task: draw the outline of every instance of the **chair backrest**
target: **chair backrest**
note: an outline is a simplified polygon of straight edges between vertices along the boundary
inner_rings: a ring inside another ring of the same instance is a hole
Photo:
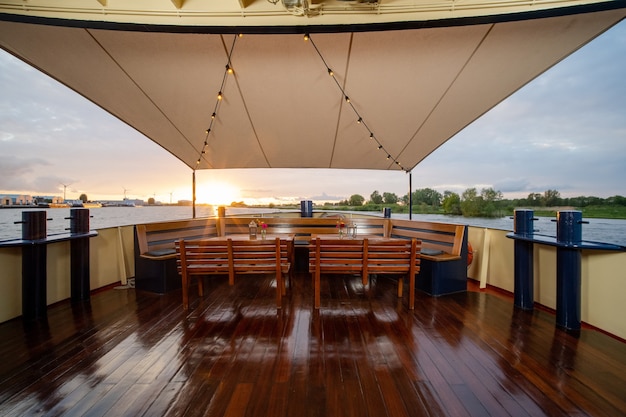
[[[421,242],[415,239],[407,240],[386,240],[370,239],[365,242],[364,255],[364,273],[381,274],[415,274],[419,272],[420,266],[420,256]]]
[[[281,245],[281,241],[278,237],[274,239],[238,240],[228,239],[229,245],[232,251],[232,256],[235,273],[270,273],[275,272],[280,275],[281,269],[281,260],[287,258],[287,245]]]
[[[364,241],[360,239],[322,239],[318,237],[310,246],[310,260],[309,264],[310,272],[331,273],[361,273],[363,269],[363,255]]]
[[[229,246],[228,241],[224,240],[189,240],[191,241],[180,240],[175,243],[176,249],[178,271],[182,275],[227,274],[231,275],[233,273]]]

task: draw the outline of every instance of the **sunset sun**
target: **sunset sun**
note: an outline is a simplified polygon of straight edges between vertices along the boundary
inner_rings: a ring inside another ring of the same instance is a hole
[[[240,191],[237,187],[225,182],[208,182],[210,183],[198,184],[196,191],[197,203],[203,204],[201,203],[216,205],[228,205],[232,202],[240,199]]]

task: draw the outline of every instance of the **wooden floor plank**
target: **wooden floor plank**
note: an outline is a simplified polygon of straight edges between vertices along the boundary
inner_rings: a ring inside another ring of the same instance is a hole
[[[90,303],[77,304],[63,303],[50,307],[46,321],[25,324],[18,319],[0,325],[0,415],[207,416],[383,416],[472,416],[477,415],[542,416],[626,416],[626,344],[587,327],[577,335],[556,329],[554,315],[545,311],[522,312],[513,307],[511,298],[475,291],[436,298],[417,292],[414,312],[406,309],[407,296],[396,298],[396,279],[376,276],[365,288],[357,276],[322,277],[322,309],[312,309],[313,294],[310,275],[296,272],[280,310],[275,307],[275,280],[266,276],[243,276],[231,288],[225,280],[207,280],[204,298],[192,290],[190,311],[182,311],[180,291],[159,295],[130,289],[103,291],[93,295]]]

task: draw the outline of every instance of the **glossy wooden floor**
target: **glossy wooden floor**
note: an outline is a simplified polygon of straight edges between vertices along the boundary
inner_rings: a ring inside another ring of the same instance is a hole
[[[436,298],[417,293],[416,311],[407,311],[405,300],[395,298],[395,282],[386,278],[375,279],[369,289],[362,288],[359,277],[324,279],[321,311],[313,311],[310,277],[298,275],[281,311],[276,311],[272,279],[247,276],[238,279],[234,288],[228,286],[225,279],[212,281],[202,302],[193,294],[190,313],[182,312],[180,291],[163,296],[132,290],[108,290],[94,295],[89,306],[56,305],[49,310],[47,322],[25,325],[19,319],[0,325],[0,416],[58,415],[121,416],[360,416],[575,416],[626,415],[626,345],[594,330],[583,330],[578,338],[556,329],[554,315],[539,310],[532,313],[516,311],[509,300],[491,294],[472,292]]]

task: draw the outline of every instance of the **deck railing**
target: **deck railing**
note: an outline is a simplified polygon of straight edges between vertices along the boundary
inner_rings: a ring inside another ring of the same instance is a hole
[[[590,251],[582,250],[582,321],[626,340],[626,323],[623,319],[626,314],[626,304],[623,299],[626,289],[626,252]],[[489,285],[512,293],[514,289],[514,244],[512,239],[507,238],[507,231],[474,227],[468,227],[468,240],[474,251],[473,263],[467,269],[468,277],[480,282],[481,286]],[[122,283],[134,276],[133,225],[100,229],[97,236],[91,239],[90,256],[91,290]],[[21,248],[0,248],[0,323],[21,316],[22,261]],[[535,302],[550,309],[556,309],[556,248],[548,245],[534,244],[535,270],[535,289],[534,294]],[[71,293],[70,282],[70,242],[59,242],[48,245],[48,258],[56,260],[47,266],[48,295],[47,300],[49,305],[69,298]]]

